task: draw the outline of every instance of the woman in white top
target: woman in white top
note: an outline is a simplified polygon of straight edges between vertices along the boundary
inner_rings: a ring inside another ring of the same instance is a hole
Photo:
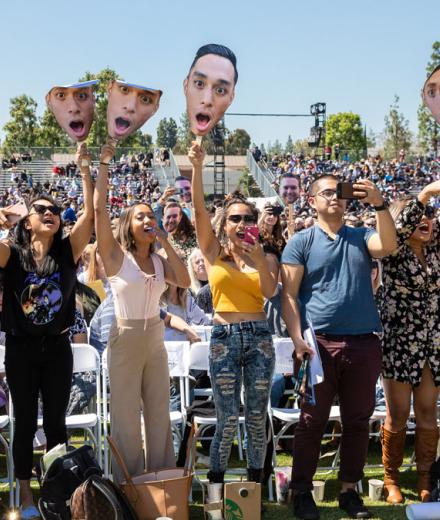
[[[150,206],[141,202],[132,205],[121,214],[117,238],[114,238],[106,205],[108,178],[108,164],[115,153],[114,146],[106,145],[102,148],[99,171],[94,194],[96,236],[101,257],[114,296],[116,320],[110,332],[109,343],[110,406],[112,435],[132,476],[151,470],[175,466],[169,415],[169,377],[166,351],[164,347],[164,325],[159,316],[159,299],[167,284],[188,287],[191,282],[186,268],[164,236],[159,233],[154,213]],[[144,461],[140,426],[141,408],[143,412],[147,453]],[[153,252],[156,236],[165,252],[166,260]],[[123,477],[119,467],[113,464],[113,475],[116,482],[121,482]]]

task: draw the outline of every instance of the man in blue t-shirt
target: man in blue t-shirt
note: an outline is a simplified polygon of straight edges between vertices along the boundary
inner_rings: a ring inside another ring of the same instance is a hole
[[[315,387],[316,406],[303,402],[300,421],[295,431],[292,476],[292,486],[294,490],[294,510],[296,517],[308,520],[319,519],[319,512],[312,498],[312,479],[317,467],[321,441],[335,395],[339,396],[342,429],[339,478],[342,483],[339,504],[351,518],[370,518],[371,514],[364,506],[355,489],[356,484],[362,477],[368,445],[368,423],[375,406],[375,386],[381,367],[381,348],[377,334],[381,326],[373,295],[371,280],[372,257],[379,258],[390,254],[397,246],[394,222],[379,191],[370,180],[358,180],[353,186],[354,196],[373,206],[376,211],[378,232],[364,228],[352,228],[344,225],[343,219],[347,202],[336,197],[337,177],[325,175],[312,182],[309,191],[309,203],[317,212],[318,222],[315,226],[294,235],[289,241],[282,255],[283,302],[283,316],[294,345],[297,360],[301,361],[305,354],[313,355],[313,351],[302,336],[302,332],[310,323],[315,331],[324,372],[324,381]]]

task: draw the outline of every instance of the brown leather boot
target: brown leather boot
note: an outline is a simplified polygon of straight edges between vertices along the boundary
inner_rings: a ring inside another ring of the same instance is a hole
[[[402,503],[404,500],[399,487],[399,469],[403,461],[404,450],[406,434],[406,428],[398,432],[392,432],[382,427],[381,430],[382,454],[382,462],[384,466],[384,495],[388,503],[395,504]]]
[[[430,480],[430,467],[436,458],[439,435],[438,428],[432,429],[416,428],[415,441],[415,448],[416,464],[418,476],[418,485],[417,485],[419,497],[422,502],[428,502],[430,498],[431,485]]]

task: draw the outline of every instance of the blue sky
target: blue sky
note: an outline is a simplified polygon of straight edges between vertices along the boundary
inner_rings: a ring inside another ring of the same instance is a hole
[[[68,2],[17,0],[2,3],[2,26],[0,64],[2,83],[0,90],[0,133],[9,116],[9,99],[24,92],[39,102],[39,114],[43,112],[45,92],[54,84],[74,82],[86,71],[96,72],[105,67],[113,68],[127,81],[159,87],[164,91],[160,109],[143,129],[156,137],[156,126],[161,117],[173,117],[178,121],[185,108],[182,81],[198,47],[209,42],[224,43],[237,54],[239,75],[235,99],[229,111],[301,113],[308,112],[310,104],[319,101],[327,102],[328,113],[352,111],[360,114],[364,123],[378,133],[383,129],[383,120],[395,93],[400,96],[400,105],[413,130],[417,129],[416,113],[420,98],[419,94],[433,42],[440,39],[440,2],[436,0],[391,0],[355,2],[346,0],[299,2],[295,0],[224,0],[220,2],[171,0],[153,2],[146,0]],[[294,140],[307,136],[313,119],[227,117],[226,124],[229,129],[245,128],[256,143],[280,140],[283,144],[290,133]]]

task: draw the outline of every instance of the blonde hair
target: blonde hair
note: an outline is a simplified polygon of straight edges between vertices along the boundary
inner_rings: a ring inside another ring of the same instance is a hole
[[[198,293],[202,286],[201,282],[198,280],[193,267],[192,261],[196,256],[197,255],[202,254],[201,250],[197,248],[196,247],[191,253],[188,259],[187,264],[187,269],[189,273],[191,284],[190,288],[194,296]]]

